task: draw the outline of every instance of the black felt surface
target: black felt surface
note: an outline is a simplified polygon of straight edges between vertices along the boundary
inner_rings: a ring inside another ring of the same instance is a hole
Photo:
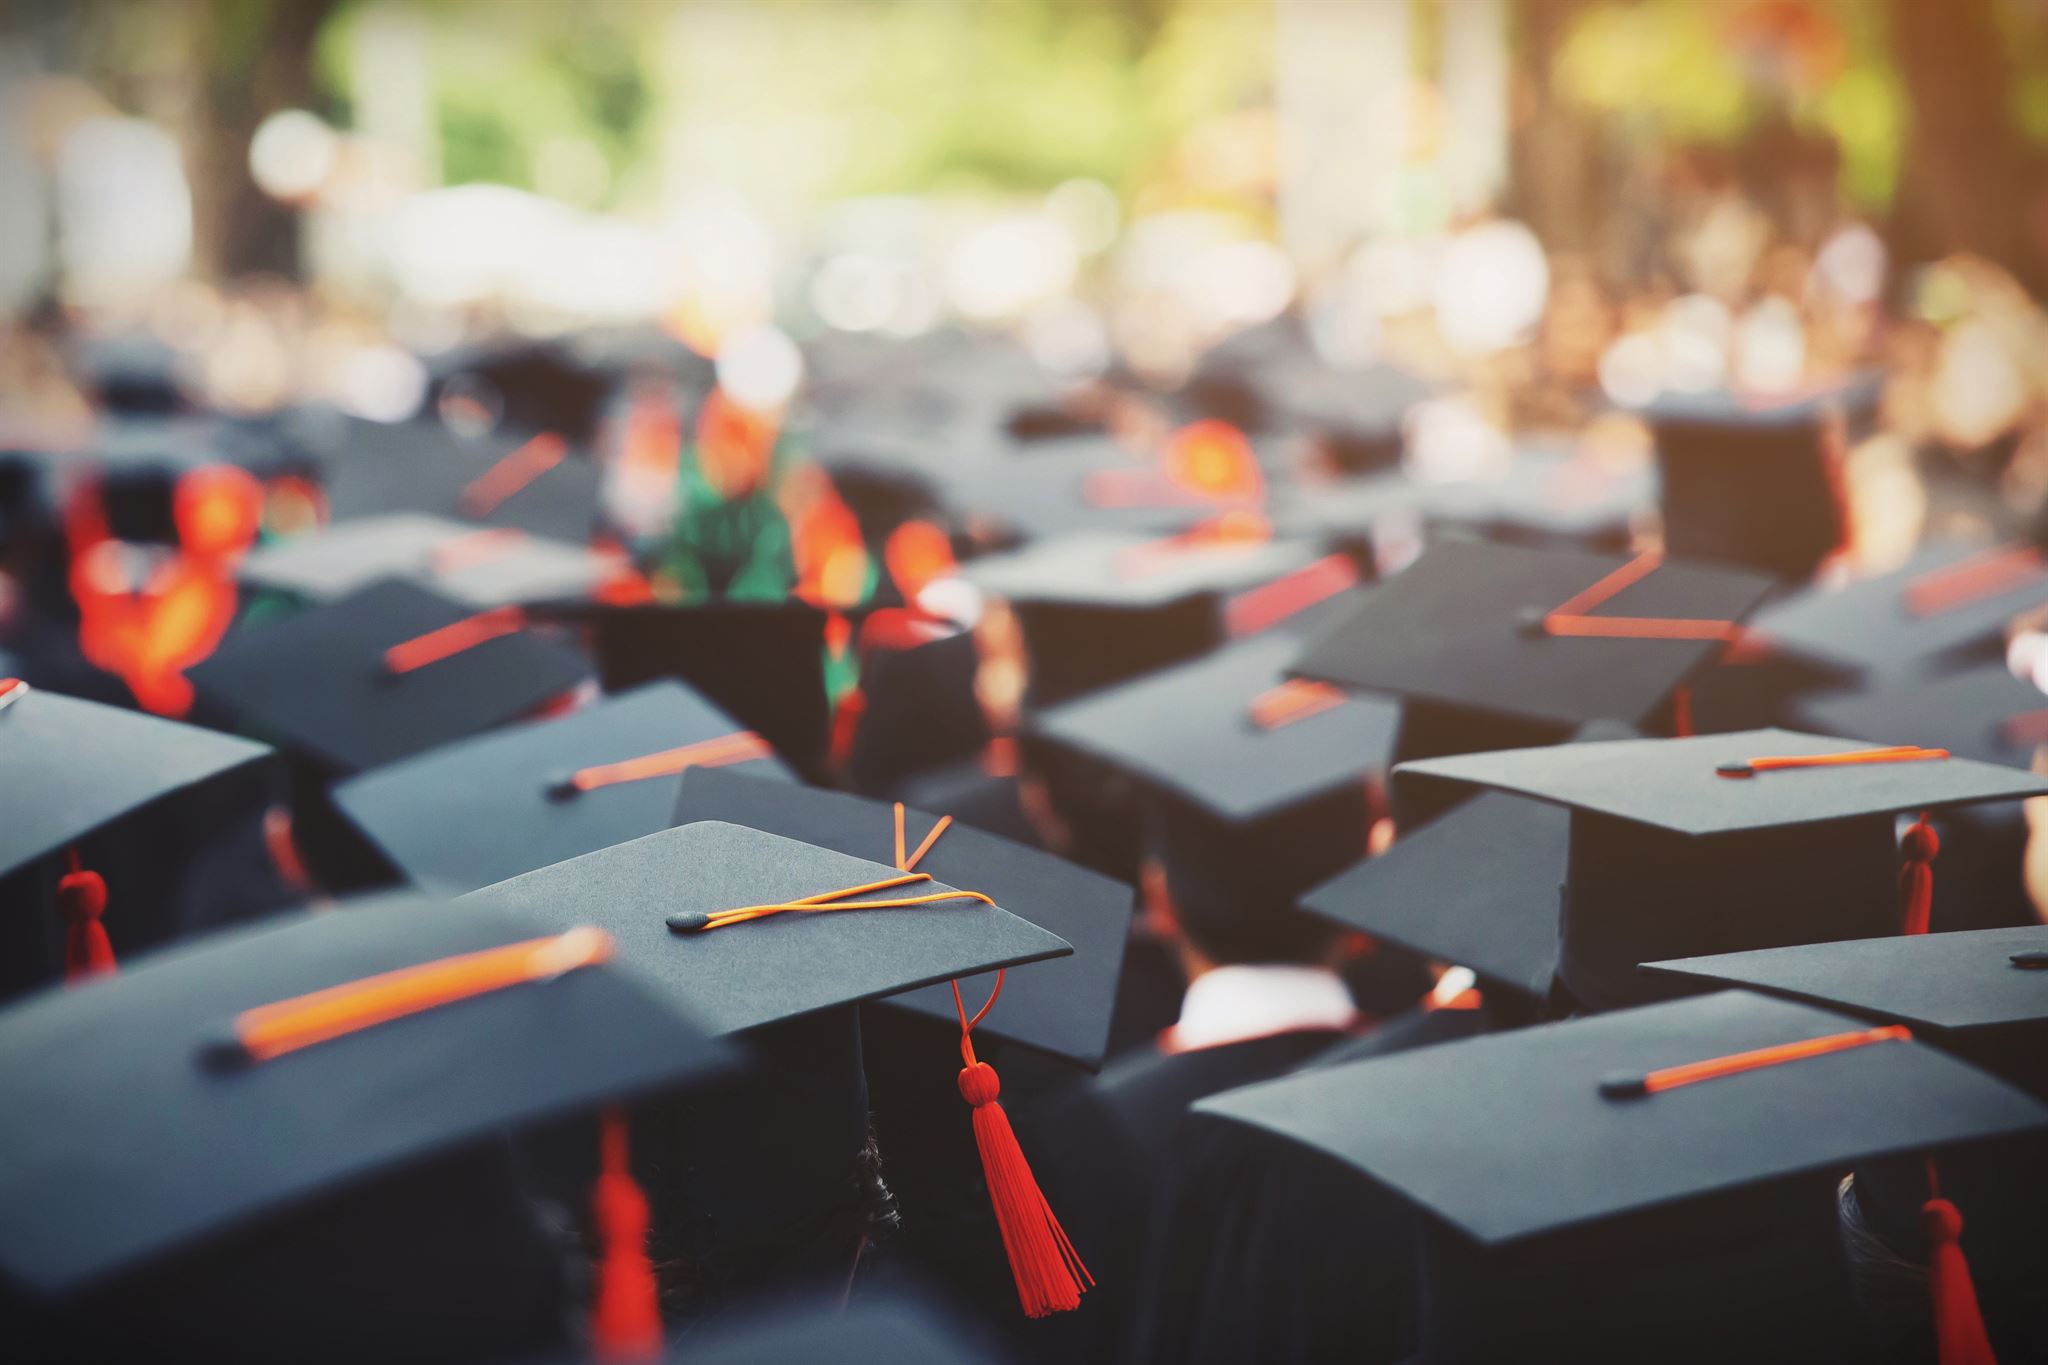
[[[383,659],[385,649],[463,619],[472,609],[402,580],[386,580],[292,617],[239,629],[189,675],[203,697],[262,733],[279,735],[288,746],[352,772],[367,769],[482,731],[533,709],[588,677],[589,666],[578,650],[529,630],[494,639],[402,675],[389,674]]]
[[[1035,733],[1157,784],[1227,821],[1255,820],[1385,770],[1398,720],[1398,706],[1379,698],[1352,698],[1337,707],[1271,728],[1258,727],[1249,717],[1253,700],[1284,681],[1284,670],[1300,647],[1291,633],[1257,638],[1049,709],[1032,719]]]
[[[1748,987],[1915,1025],[1954,1031],[2048,1021],[2048,971],[2018,967],[2010,960],[2015,953],[2048,951],[2048,926],[2030,925],[1798,946],[1647,964],[1645,969],[1722,984]]]
[[[427,514],[395,513],[347,521],[255,549],[239,566],[238,575],[245,584],[285,592],[314,601],[333,601],[384,577],[410,578],[473,608],[579,599],[606,580],[612,570],[606,560],[575,543],[528,535],[476,555],[437,561],[438,552],[480,531],[478,527]]]
[[[540,936],[548,928],[507,912],[401,895],[321,913],[296,914],[126,962],[119,973],[73,989],[51,988],[11,1009],[0,1032],[0,1068],[8,1095],[0,1114],[0,1273],[41,1293],[62,1293],[282,1205],[496,1129],[719,1070],[726,1054],[653,987],[610,965],[586,969],[441,1006],[225,1074],[200,1064],[199,1049],[245,1009],[406,966]]]
[[[127,710],[33,688],[0,711],[0,874],[8,873],[54,852],[116,818],[216,776],[259,762],[272,752],[267,746]]]
[[[1641,725],[1685,678],[1716,655],[1721,646],[1713,641],[1557,637],[1533,634],[1524,627],[1527,615],[1552,611],[1629,561],[1625,556],[1487,543],[1441,542],[1363,600],[1355,612],[1312,643],[1294,666],[1294,673],[1347,686],[1482,711],[1568,723],[1610,719]],[[1746,571],[1667,562],[1588,613],[1592,616],[1740,620],[1770,587],[1767,578]]]
[[[512,907],[558,927],[591,922],[615,934],[621,959],[656,980],[667,995],[719,1035],[974,973],[1072,953],[1066,941],[998,908],[969,900],[893,909],[787,913],[704,932],[676,935],[665,924],[677,913],[717,911],[804,897],[897,876],[886,860],[865,860],[715,820],[682,826],[537,870],[471,893],[460,902]],[[922,894],[946,888],[936,881],[908,888],[901,894]]]
[[[1827,754],[1871,747],[1868,743],[1769,729],[1680,739],[1623,740],[1471,754],[1400,764],[1396,773],[1484,786],[1695,836],[1800,825],[1855,816],[1931,809],[2048,794],[2048,778],[1964,758],[1764,771],[1744,780],[1721,777],[1717,767],[1758,757]]]
[[[1198,1111],[1259,1128],[1334,1156],[1484,1244],[1498,1244],[1803,1172],[1847,1166],[1861,1159],[2048,1128],[2048,1107],[1927,1046],[1895,1042],[1860,1047],[1620,1101],[1601,1096],[1600,1080],[1862,1028],[1847,1016],[1742,992],[1723,993],[1516,1031],[1289,1077],[1201,1101]]]
[[[601,474],[595,464],[572,453],[507,497],[482,518],[469,516],[462,497],[468,486],[525,443],[522,436],[457,437],[436,422],[420,421],[391,425],[351,419],[339,450],[330,459],[323,483],[334,522],[392,512],[424,512],[483,525],[509,526],[578,543],[588,538],[596,517]]]
[[[1907,743],[1946,748],[1957,755],[1989,763],[2026,768],[2037,744],[2048,739],[2048,713],[2048,696],[2030,683],[2015,678],[1998,662],[1930,678],[1897,678],[1876,682],[1864,690],[1821,693],[1794,699],[1793,716],[1805,729],[1886,743]]]
[[[1008,554],[979,558],[962,567],[963,576],[984,591],[1014,602],[1041,602],[1133,608],[1154,607],[1206,593],[1224,593],[1258,585],[1304,566],[1318,556],[1314,546],[1297,540],[1225,545],[1188,543],[1170,548],[1165,541],[1133,535],[1079,532]]]
[[[1000,1002],[977,1029],[1095,1067],[1101,1064],[1106,1048],[1133,908],[1132,888],[955,820],[917,866],[943,882],[984,892],[1014,914],[1070,942],[1074,954],[1008,971]],[[715,819],[797,839],[846,854],[888,863],[894,857],[892,804],[811,788],[784,787],[727,770],[702,770],[685,775],[674,814],[676,824]],[[958,1023],[951,987],[937,984],[892,997],[885,1003]],[[938,820],[935,814],[906,810],[906,852],[913,851]],[[986,998],[994,977],[963,980],[961,989],[971,1015]]]
[[[334,801],[394,864],[414,880],[466,891],[666,828],[683,780],[681,774],[617,783],[564,799],[550,799],[549,784],[581,768],[637,758],[678,746],[727,736],[743,728],[692,690],[675,681],[661,681],[600,701],[566,717],[529,723],[439,748],[361,776],[335,788]],[[733,770],[788,783],[794,775],[773,756],[735,765]]]

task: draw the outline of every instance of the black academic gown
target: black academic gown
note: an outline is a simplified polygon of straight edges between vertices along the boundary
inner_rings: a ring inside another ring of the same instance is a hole
[[[1370,1365],[1403,1359],[1416,1344],[1416,1216],[1402,1201],[1326,1157],[1237,1125],[1192,1116],[1173,1131],[1158,1157],[1152,1215],[1120,1360],[1178,1365],[1251,1361],[1307,1365],[1335,1360]],[[1441,1010],[1401,1014],[1360,1038],[1320,1051],[1302,1069],[1314,1069],[1471,1036],[1488,1028],[1482,1010]]]
[[[1032,1324],[1024,1339],[1034,1359],[1064,1362],[1119,1361],[1155,1196],[1160,1165],[1191,1105],[1199,1099],[1287,1072],[1350,1036],[1335,1030],[1306,1029],[1184,1052],[1143,1049],[1113,1063],[1097,1078],[1049,1100],[1020,1123],[1041,1186],[1096,1282],[1077,1312]]]

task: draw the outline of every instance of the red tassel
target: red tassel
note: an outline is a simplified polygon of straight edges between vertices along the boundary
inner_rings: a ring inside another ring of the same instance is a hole
[[[1968,1263],[1960,1245],[1962,1217],[1953,1203],[1937,1196],[1923,1204],[1923,1223],[1929,1244],[1928,1277],[1940,1365],[1996,1365],[1996,1358],[1985,1330]]]
[[[590,1338],[596,1359],[607,1362],[634,1362],[658,1360],[664,1351],[657,1282],[645,1248],[651,1218],[646,1197],[629,1171],[626,1120],[618,1109],[607,1109],[601,1125],[601,1169],[593,1190],[593,1215],[603,1250],[596,1271]]]
[[[94,976],[115,972],[117,964],[102,918],[108,900],[105,882],[98,873],[81,868],[77,852],[74,848],[70,854],[71,869],[60,881],[57,888],[57,903],[66,923],[65,976],[67,983],[76,983]]]
[[[967,1064],[957,1079],[962,1096],[972,1107],[972,1123],[997,1221],[1025,1314],[1032,1319],[1076,1308],[1092,1279],[1046,1201],[1019,1146],[1009,1120],[998,1101],[1001,1086],[995,1069],[975,1059],[970,1040],[963,1034],[962,1045]]]
[[[1693,717],[1691,687],[1682,685],[1672,693],[1672,716],[1671,720],[1672,736],[1678,738],[1693,737],[1695,733]]]
[[[1902,895],[1902,933],[1909,936],[1929,932],[1933,883],[1931,862],[1938,855],[1940,844],[1938,836],[1923,814],[1906,832],[1902,842],[1903,862],[1900,879]]]

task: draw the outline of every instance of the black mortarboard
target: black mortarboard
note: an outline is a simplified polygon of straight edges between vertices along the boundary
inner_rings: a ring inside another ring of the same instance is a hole
[[[1833,1197],[1840,1168],[1861,1159],[2003,1138],[2048,1126],[2048,1107],[1903,1035],[1870,1035],[1848,1017],[1736,991],[1536,1028],[1305,1073],[1200,1101],[1197,1111],[1259,1128],[1330,1155],[1430,1214],[1424,1241],[1422,1360],[1857,1359],[1843,1333],[1850,1314]],[[1732,1063],[1688,1084],[1672,1069],[1722,1059]],[[1778,1050],[1822,1039],[1830,1045],[1798,1054]]]
[[[477,905],[452,908],[407,895],[223,933],[129,963],[118,977],[41,995],[13,1007],[0,1034],[0,1065],[11,1095],[0,1121],[10,1159],[0,1177],[0,1273],[40,1295],[64,1295],[323,1193],[512,1125],[721,1070],[725,1054],[662,992],[606,960],[602,934],[557,939],[544,927],[510,912]],[[398,1015],[363,1012],[337,1034],[262,1008],[389,973],[521,943],[482,986],[476,959],[446,982],[411,981],[441,993]]]
[[[389,579],[286,619],[243,627],[189,675],[204,701],[259,732],[279,736],[288,747],[345,771],[365,770],[473,734],[533,710],[588,677],[588,663],[573,647],[520,628],[517,608],[479,615],[418,585]],[[386,653],[402,646],[412,655],[409,669]],[[431,635],[434,651],[418,646]]]
[[[2015,677],[2000,663],[1989,663],[1930,678],[1879,680],[1865,690],[1817,693],[1794,700],[1794,715],[1807,729],[1850,737],[1884,736],[1886,741],[1944,747],[1963,757],[2011,766],[2027,767],[2037,746],[2048,742],[2048,696],[2031,683]]]
[[[1559,891],[1565,880],[1570,818],[1568,811],[1520,796],[1486,792],[1422,828],[1404,834],[1386,851],[1360,862],[1303,895],[1306,910],[1441,961],[1469,967],[1492,987],[1505,987],[1540,1004],[1547,1002],[1557,968]],[[1576,741],[1626,738],[1633,732],[1612,721],[1585,726]]]
[[[1086,533],[1162,534],[1188,526],[1216,513],[1219,503],[1171,486],[1164,474],[1105,436],[1076,436],[1035,443],[1027,453],[998,454],[954,462],[937,477],[940,499],[958,522],[973,528],[999,528],[1001,533],[985,537],[1004,544]]]
[[[482,528],[427,514],[395,513],[352,520],[259,547],[243,559],[236,570],[242,583],[316,602],[335,600],[382,578],[404,577],[418,582],[447,597],[478,609],[503,605],[582,600],[618,573],[618,563],[579,544],[528,535],[513,528]]]
[[[1441,543],[1361,600],[1355,611],[1307,648],[1293,671],[1302,676],[1468,710],[1571,726],[1605,718],[1642,726],[1686,678],[1723,648],[1712,625],[1740,621],[1768,591],[1769,581],[1754,573],[1691,564],[1633,561],[1619,556],[1474,542]],[[1606,638],[1567,633],[1579,622],[1619,619],[1668,626],[1699,622],[1707,638]],[[1645,569],[1615,591],[1601,591],[1612,575]],[[1559,610],[1589,596],[1598,600],[1567,613]]]
[[[827,751],[829,723],[825,685],[826,611],[795,598],[777,602],[714,600],[675,606],[600,607],[590,612],[601,679],[607,691],[616,692],[656,678],[681,678],[726,712],[767,739],[801,774],[817,776]]]
[[[351,420],[327,469],[325,490],[334,522],[393,512],[420,512],[517,529],[579,543],[587,539],[597,521],[601,470],[553,433],[518,438],[458,436],[439,424],[424,420],[394,425]]]
[[[179,357],[172,348],[146,333],[132,332],[88,340],[76,346],[70,359],[81,384],[104,412],[125,416],[158,416],[184,412],[192,405],[179,374]]]
[[[128,710],[82,700],[0,680],[0,766],[9,776],[0,787],[0,875],[56,852],[126,814],[175,795],[208,780],[252,765],[272,753],[268,746]]]
[[[1316,560],[1314,548],[1301,542],[1215,540],[1191,535],[1157,540],[1102,534],[1062,537],[1015,553],[976,560],[964,567],[963,576],[983,590],[1011,602],[1021,621],[1031,662],[1030,703],[1041,706],[1205,652],[1224,638],[1223,596],[1275,580]]]
[[[1234,824],[1262,820],[1343,787],[1356,787],[1385,770],[1397,721],[1396,705],[1377,699],[1352,697],[1327,686],[1286,682],[1283,671],[1299,647],[1290,635],[1278,634],[1249,640],[1035,714],[1031,722],[1034,735],[1106,762]]]
[[[1848,434],[1831,435],[1833,428],[1858,420],[1875,406],[1882,386],[1877,376],[1862,376],[1821,393],[1788,401],[1757,403],[1726,392],[1666,395],[1651,405],[1644,414],[1654,431],[1661,471],[1661,499],[1666,547],[1672,555],[1704,561],[1746,565],[1785,580],[1802,581],[1846,541],[1849,530],[1838,465]]]
[[[1450,482],[1427,489],[1426,519],[1434,525],[1474,530],[1491,538],[1527,544],[1578,544],[1587,548],[1621,550],[1628,545],[1632,530],[1656,504],[1658,482],[1655,468],[1649,465],[1618,467],[1569,451],[1543,447],[1519,449],[1499,478]]]
[[[1596,1009],[1637,1002],[1661,992],[1634,970],[1642,961],[1897,933],[1908,917],[1897,903],[1895,815],[2048,793],[2048,780],[1934,751],[1895,752],[1776,729],[1681,739],[1612,741],[1459,756],[1401,765],[1396,780],[1443,779],[1502,790],[1571,808],[1569,848],[1560,924],[1560,978],[1575,1002]]]
[[[808,1365],[990,1365],[1009,1356],[936,1305],[893,1296],[880,1301],[857,1298],[844,1305],[835,1302],[808,1308],[780,1306],[713,1323],[693,1332],[674,1356],[677,1365],[783,1365],[800,1360]]]
[[[860,686],[863,700],[848,767],[848,778],[857,791],[886,791],[905,776],[979,753],[992,736],[975,688],[980,653],[972,632],[962,632],[905,648],[876,647],[863,650]]]
[[[1938,662],[1979,647],[2000,648],[2004,628],[2013,618],[2048,603],[2048,555],[2027,545],[1984,548],[1950,540],[1924,546],[1897,571],[1835,587],[1812,587],[1777,601],[1758,613],[1752,625],[1760,638],[1776,651],[1847,670],[1883,673]]]
[[[470,890],[667,828],[687,764],[732,765],[757,777],[794,780],[767,745],[684,685],[667,679],[600,700],[565,716],[525,724],[441,747],[342,783],[334,792],[335,803],[399,869],[416,881]]]
[[[983,891],[1011,912],[1072,943],[1073,956],[1031,965],[1008,975],[1000,1002],[978,1029],[1095,1067],[1103,1058],[1133,906],[1130,887],[956,821],[950,823],[915,866],[943,882]],[[685,775],[674,813],[676,824],[715,819],[789,837],[869,861],[892,862],[896,829],[890,804],[812,788],[788,789],[732,773],[698,770]],[[958,1023],[951,989],[938,984],[888,999],[887,1003]],[[905,811],[905,851],[916,850],[941,817],[922,812]],[[992,978],[961,987],[977,1006]]]
[[[174,883],[193,853],[191,829],[215,837],[268,775],[258,767],[272,752],[265,746],[137,712],[64,696],[7,678],[0,684],[0,841],[0,971],[0,995],[7,995],[75,970],[89,970],[174,936],[188,926]],[[61,878],[55,856],[69,844],[81,857]],[[238,899],[225,888],[213,887],[211,910]]]
[[[1646,970],[1715,984],[1747,987],[1913,1027],[1919,1033],[2048,1098],[2048,925],[2034,925],[1804,945],[1644,964]]]
[[[622,960],[655,977],[664,991],[719,1035],[977,973],[1068,954],[1066,942],[997,907],[968,899],[885,910],[784,913],[725,927],[677,931],[668,922],[902,878],[884,859],[861,859],[718,820],[677,827],[548,867],[473,892],[462,902],[511,906],[559,926],[587,922],[614,933]],[[908,884],[902,894],[925,895],[950,889],[930,879]]]

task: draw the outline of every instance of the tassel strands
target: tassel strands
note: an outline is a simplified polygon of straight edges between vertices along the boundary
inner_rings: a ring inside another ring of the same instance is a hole
[[[615,1106],[605,1111],[600,1129],[601,1167],[592,1192],[592,1214],[602,1248],[596,1264],[591,1323],[591,1342],[595,1358],[609,1365],[660,1360],[664,1348],[657,1281],[645,1248],[651,1220],[647,1198],[631,1174],[628,1156],[627,1119]]]
[[[83,867],[75,847],[69,851],[69,870],[59,881],[56,894],[59,908],[65,922],[65,979],[68,985],[117,970],[117,964],[103,920],[108,898],[106,884],[99,874]]]

